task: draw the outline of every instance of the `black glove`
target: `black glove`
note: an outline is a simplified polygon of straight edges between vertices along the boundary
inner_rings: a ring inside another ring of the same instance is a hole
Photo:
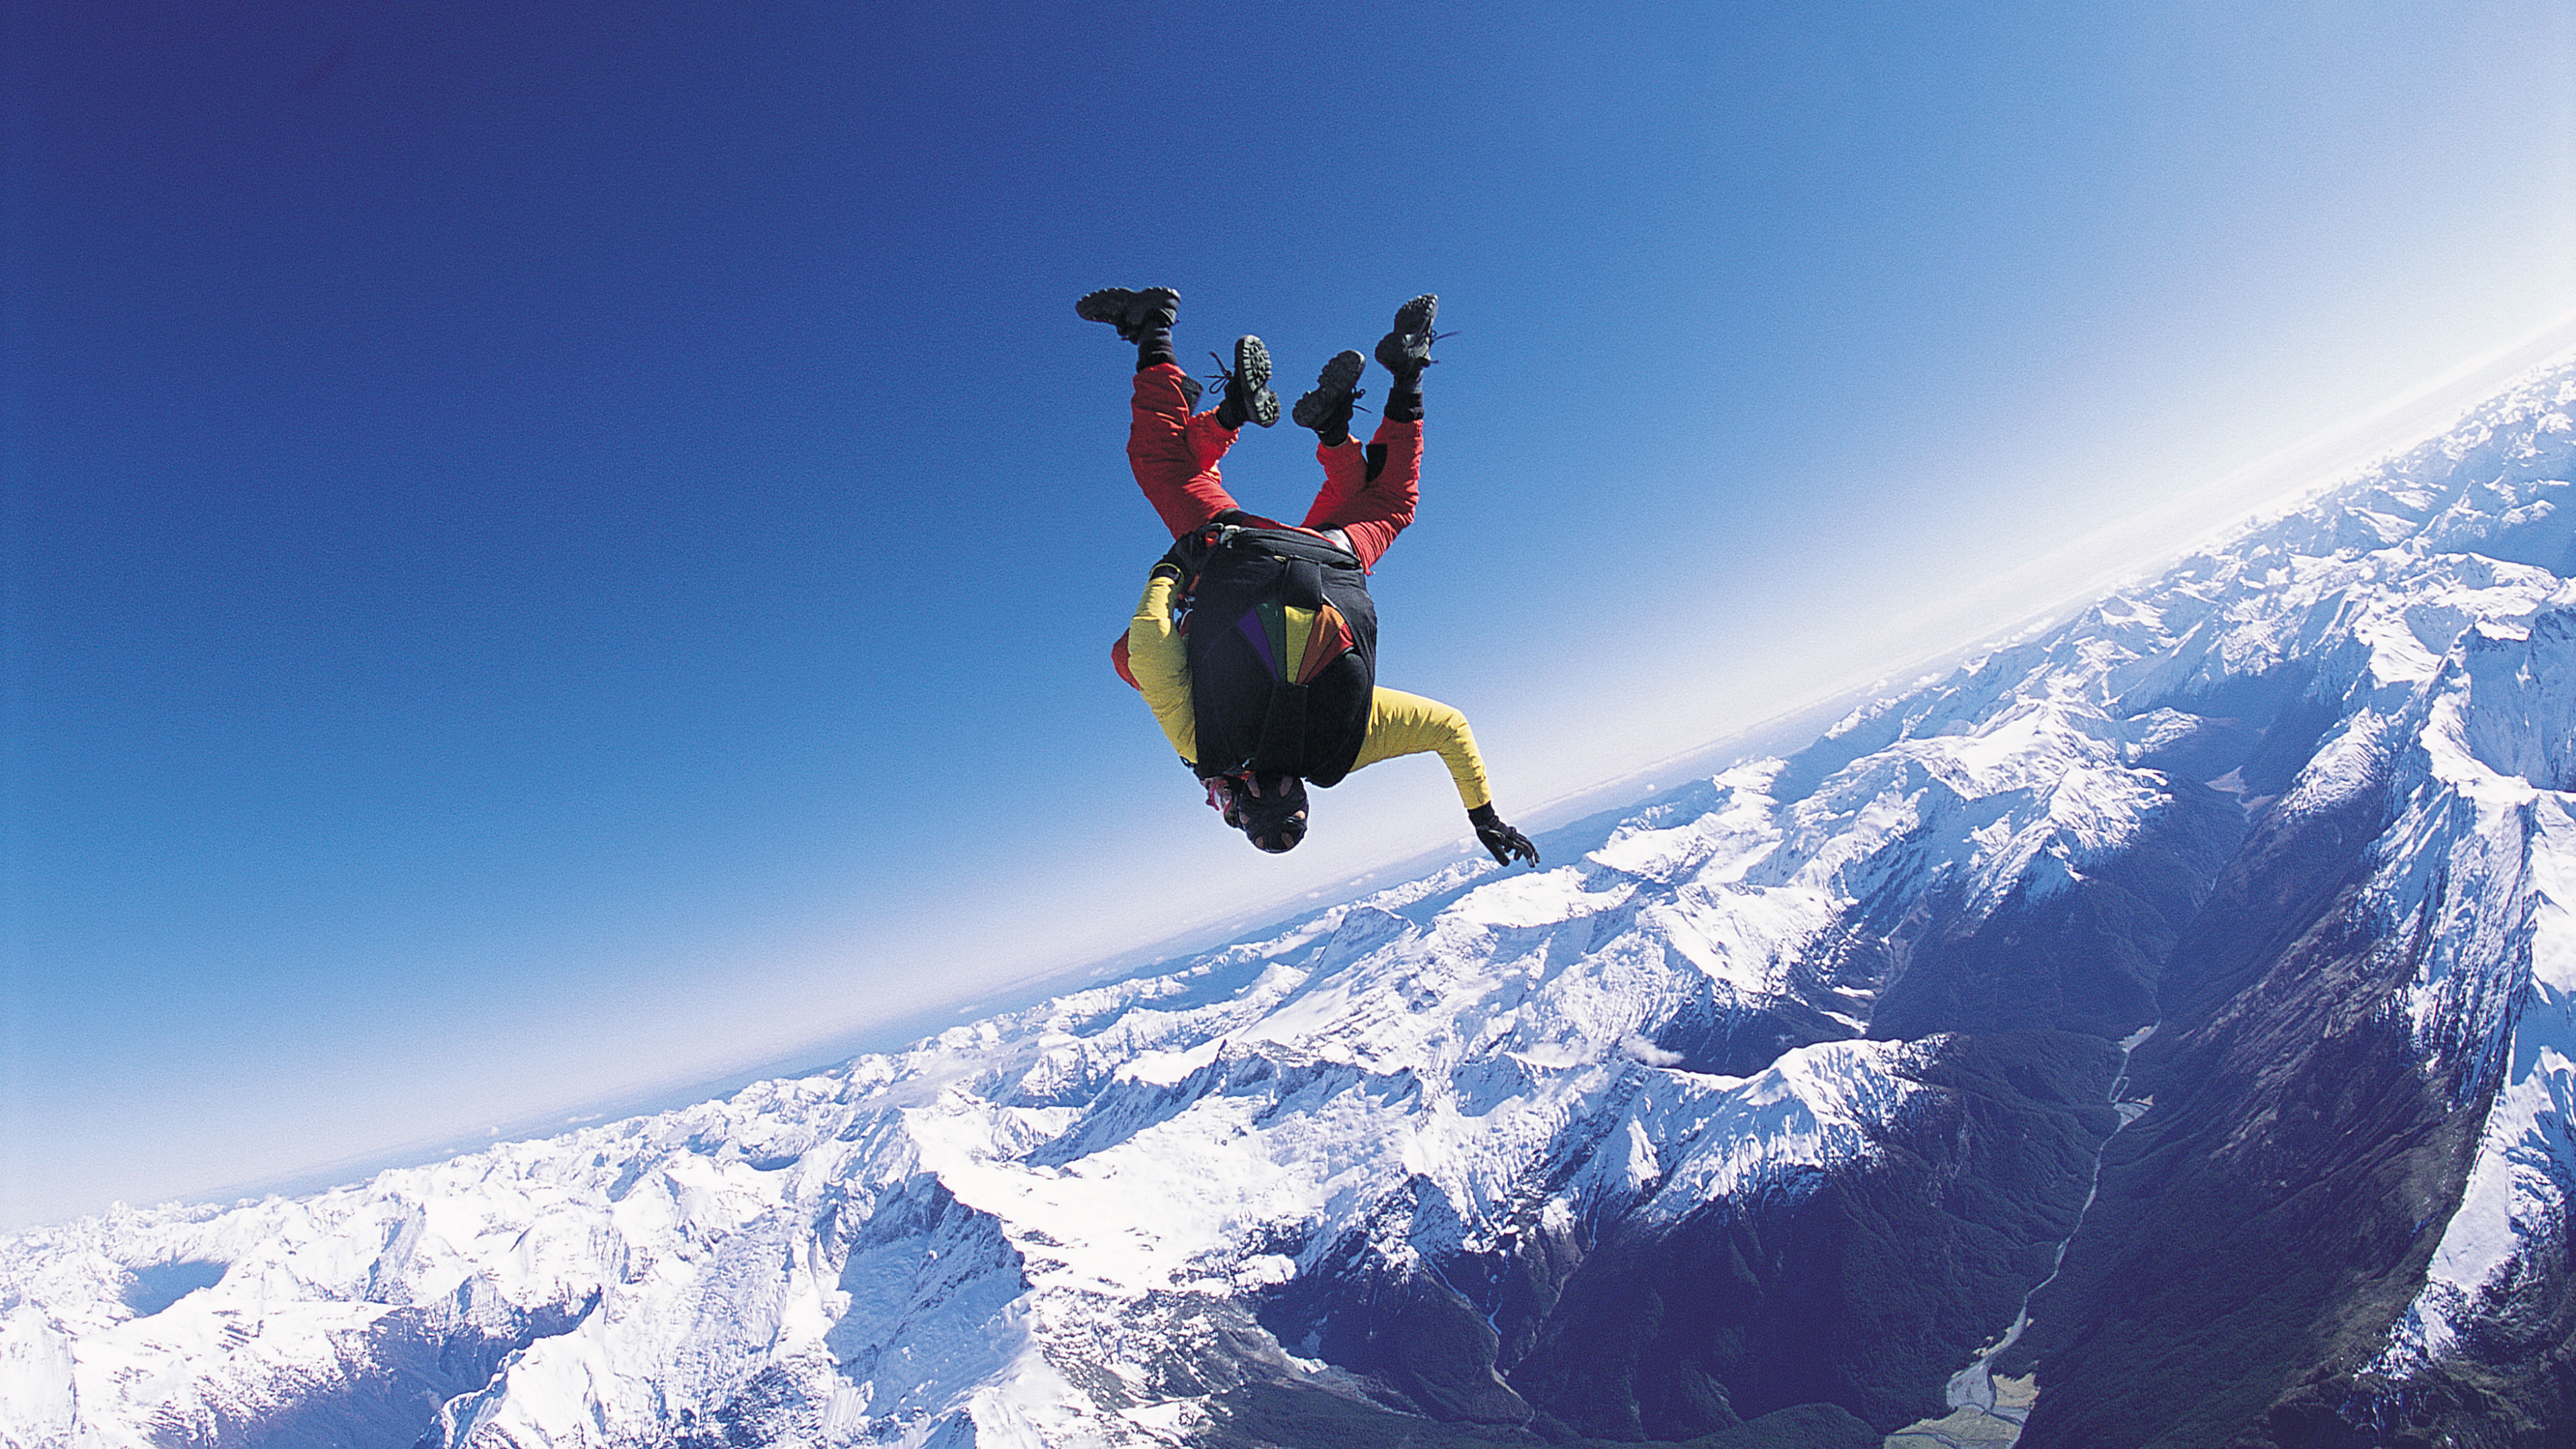
[[[1468,815],[1479,842],[1506,868],[1517,857],[1533,865],[1539,863],[1539,853],[1527,836],[1502,821],[1490,803],[1469,810]]]
[[[1186,589],[1204,566],[1210,549],[1203,536],[1204,530],[1194,530],[1179,536],[1156,566],[1157,570],[1169,566],[1177,571],[1177,576]]]

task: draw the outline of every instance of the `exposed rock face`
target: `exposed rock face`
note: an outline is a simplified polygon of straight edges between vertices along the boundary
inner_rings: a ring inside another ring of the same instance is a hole
[[[2494,1330],[2562,1312],[2567,1246],[2554,1236],[2570,1161],[2548,1102],[2563,1085],[2564,1010],[2554,1009],[2567,860],[2565,654],[2576,614],[2565,512],[2569,387],[2551,376],[2493,404],[2467,426],[2272,531],[2280,547],[2367,529],[2387,546],[2289,569],[2312,578],[2314,646],[2280,666],[2276,722],[2331,718],[2298,773],[2241,771],[2246,793],[2282,789],[2163,970],[2163,1028],[2132,1063],[2138,1087],[2158,1105],[2106,1152],[2102,1199],[2014,1359],[2039,1365],[2043,1391],[2025,1443],[2437,1444],[2446,1425],[2465,1443],[2508,1443],[2497,1401],[2527,1401],[2547,1443],[2576,1430],[2562,1400],[2564,1335],[2526,1334],[2509,1349]],[[2203,669],[2175,681],[2165,706],[2189,711],[2236,685]],[[2472,1344],[2450,1327],[2462,1307],[2478,1329]],[[2450,1387],[2464,1374],[2482,1387],[2463,1400]],[[2178,1403],[2173,1378],[2204,1386]]]
[[[1815,744],[1545,837],[1545,871],[1463,863],[1186,964],[695,1108],[495,1149],[300,1200],[120,1213],[0,1240],[0,1445],[1318,1445],[1693,1441],[1731,1448],[2010,1438],[2035,1446],[2543,1444],[2576,1435],[2568,1197],[2576,1185],[2576,818],[2576,519],[2566,508],[2576,368],[2533,378],[2453,432],[2214,554],[1849,717]]]

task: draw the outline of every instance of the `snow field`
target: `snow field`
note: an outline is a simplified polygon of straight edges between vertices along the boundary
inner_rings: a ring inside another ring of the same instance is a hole
[[[1913,1094],[1906,1043],[1866,1038],[1877,984],[1825,981],[1812,964],[1834,933],[1955,905],[1964,922],[2065,888],[2130,848],[2180,792],[2212,785],[2273,822],[2388,792],[2392,810],[2356,909],[2383,938],[2428,1075],[2467,1095],[2497,1090],[2465,1202],[2443,1230],[2431,1283],[2382,1356],[2390,1371],[2451,1351],[2464,1324],[2497,1310],[2576,1184],[2576,931],[2567,913],[2576,870],[2576,591],[2558,582],[2576,532],[2566,501],[2576,370],[2560,369],[2508,392],[2458,429],[2213,552],[1849,717],[1794,759],[1753,761],[1642,807],[1571,864],[1510,874],[1471,860],[1153,977],[1091,988],[815,1077],[760,1084],[721,1102],[484,1151],[299,1200],[126,1211],[0,1239],[0,1447],[245,1443],[287,1417],[470,1360],[437,1409],[437,1439],[454,1449],[665,1444],[678,1428],[810,1446],[1177,1444],[1203,1421],[1207,1396],[1256,1372],[1331,1381],[1334,1371],[1267,1337],[1250,1305],[1352,1251],[1394,1267],[1488,1247],[1522,1223],[1675,1222],[1714,1201],[1863,1159]],[[2179,772],[2237,699],[2280,690],[2323,731],[2287,779],[2254,791],[2242,764],[2204,781]],[[1849,1029],[1736,1078],[1684,1070],[1675,1031],[1791,1004]],[[138,1308],[145,1275],[193,1262],[223,1266],[221,1282]]]

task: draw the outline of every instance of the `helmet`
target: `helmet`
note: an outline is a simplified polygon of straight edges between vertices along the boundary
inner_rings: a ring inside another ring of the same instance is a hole
[[[1309,812],[1305,782],[1295,775],[1245,773],[1208,778],[1209,804],[1218,809],[1228,825],[1241,829],[1252,844],[1268,853],[1283,853],[1296,847],[1306,833]]]

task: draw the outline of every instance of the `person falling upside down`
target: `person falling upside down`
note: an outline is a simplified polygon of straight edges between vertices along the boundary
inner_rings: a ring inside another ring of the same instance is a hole
[[[1075,305],[1080,318],[1111,325],[1138,349],[1128,454],[1136,480],[1175,541],[1154,566],[1130,624],[1111,651],[1118,674],[1141,692],[1173,748],[1205,784],[1209,804],[1258,848],[1275,854],[1295,848],[1309,828],[1308,786],[1330,787],[1356,769],[1407,754],[1437,752],[1449,768],[1478,840],[1502,864],[1539,861],[1535,846],[1495,812],[1483,762],[1465,716],[1450,705],[1375,685],[1376,621],[1365,578],[1416,512],[1423,431],[1420,378],[1429,364],[1437,297],[1425,294],[1404,304],[1375,355],[1392,376],[1376,436],[1364,448],[1348,431],[1366,361],[1355,349],[1332,357],[1292,412],[1296,424],[1316,431],[1324,481],[1302,524],[1293,527],[1243,511],[1221,483],[1217,467],[1246,421],[1272,427],[1280,417],[1267,350],[1257,336],[1240,337],[1218,406],[1194,414],[1202,388],[1179,367],[1171,338],[1179,297],[1169,288],[1110,288],[1086,294]]]

